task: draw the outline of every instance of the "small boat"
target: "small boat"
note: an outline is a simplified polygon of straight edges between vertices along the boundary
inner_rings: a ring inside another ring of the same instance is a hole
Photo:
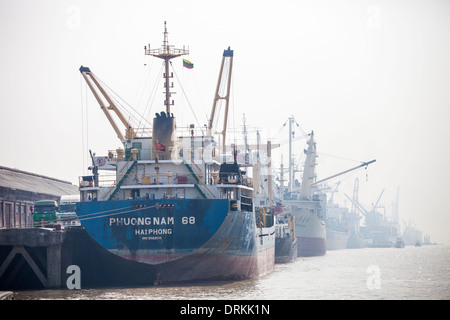
[[[294,216],[288,213],[276,215],[275,229],[276,233],[275,242],[275,263],[279,264],[291,262],[295,260],[297,256],[297,239],[295,235],[295,220]]]
[[[399,237],[398,239],[397,237],[397,240],[395,244],[395,248],[404,248],[405,246],[405,244],[403,240],[401,240],[403,239]]]

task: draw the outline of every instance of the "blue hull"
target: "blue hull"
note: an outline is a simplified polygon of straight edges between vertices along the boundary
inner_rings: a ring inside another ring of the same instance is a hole
[[[229,200],[213,199],[181,199],[159,200],[144,199],[146,200],[135,200],[84,202],[78,203],[77,211],[84,228],[102,247],[123,258],[155,266],[157,270],[157,278],[164,282],[203,280],[247,279],[262,275],[273,270],[275,237],[274,228],[257,228],[254,213],[243,211],[230,211],[230,204]]]

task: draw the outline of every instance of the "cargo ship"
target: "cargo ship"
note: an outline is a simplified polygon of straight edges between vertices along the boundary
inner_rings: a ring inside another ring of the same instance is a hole
[[[298,256],[320,256],[325,254],[327,249],[344,249],[349,239],[349,232],[345,229],[339,230],[338,226],[333,226],[330,218],[330,230],[328,230],[327,222],[327,199],[326,192],[321,190],[319,185],[329,180],[352,171],[365,167],[377,160],[363,162],[357,166],[317,181],[315,171],[317,154],[316,153],[316,143],[314,139],[314,133],[312,130],[307,141],[308,148],[304,151],[306,158],[304,165],[302,180],[299,191],[296,190],[285,197],[284,204],[290,207],[290,210],[295,217],[295,231],[297,239]],[[328,239],[332,242],[327,246]]]
[[[189,53],[188,49],[177,49],[169,45],[167,28],[165,23],[163,46],[157,49],[145,48],[145,54],[163,60],[164,68],[165,110],[157,113],[153,121],[151,135],[139,134],[115,106],[114,102],[89,68],[81,66],[80,71],[123,144],[123,148],[119,148],[103,157],[92,157],[92,175],[80,177],[80,201],[77,206],[78,217],[90,236],[106,250],[124,259],[152,266],[158,283],[221,280],[239,280],[259,277],[272,271],[274,267],[275,247],[275,229],[272,219],[266,219],[264,210],[256,210],[253,200],[253,180],[237,161],[237,149],[226,146],[226,110],[221,143],[218,148],[213,126],[216,107],[220,100],[226,100],[226,109],[228,109],[233,52],[230,48],[224,50],[213,108],[207,127],[190,125],[186,131],[176,125],[174,116],[170,108],[173,104],[170,66],[172,59]],[[110,118],[109,110],[114,111],[125,127],[125,136]],[[108,184],[99,172],[108,172],[114,176],[114,182]],[[183,59],[183,66],[190,69],[194,66],[190,61]],[[226,88],[219,93],[225,82]]]
[[[329,250],[338,250],[347,249],[350,236],[349,232],[344,230],[339,230],[333,229],[328,226],[327,225],[327,229],[326,236],[327,234],[326,243],[326,249]]]
[[[385,213],[381,213],[384,211],[384,207],[378,205],[385,189],[383,189],[371,209],[367,210],[358,200],[358,195],[359,181],[356,177],[353,198],[349,197],[346,193],[345,195],[352,204],[352,212],[356,212],[356,209],[364,218],[364,225],[362,226],[357,225],[357,229],[353,233],[349,241],[349,248],[352,248],[363,245],[366,247],[376,248],[395,247],[399,235],[397,230],[398,224],[393,221],[389,221]],[[398,213],[394,212],[393,217],[397,216],[396,220],[398,220]]]
[[[306,155],[300,192],[291,193],[289,200],[285,200],[285,205],[289,206],[291,212],[295,218],[295,232],[297,239],[297,253],[299,257],[320,256],[326,254],[326,227],[325,223],[326,215],[326,193],[313,192],[313,184],[315,177],[316,153],[316,143],[314,140],[314,132],[309,133],[308,147],[305,151]]]
[[[341,207],[337,204],[333,202],[333,195],[331,195],[327,205],[326,233],[327,236],[326,241],[326,246],[327,250],[341,250],[347,248],[350,235],[349,224],[347,220],[349,216],[348,208]]]
[[[296,200],[292,201],[291,208],[295,218],[295,231],[297,239],[297,251],[298,257],[305,257],[326,255],[326,227],[323,215],[325,210],[324,208],[322,195],[316,195],[310,200]]]

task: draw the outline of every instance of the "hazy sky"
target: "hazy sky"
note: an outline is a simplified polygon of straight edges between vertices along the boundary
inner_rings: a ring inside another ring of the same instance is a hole
[[[246,1],[126,1],[0,0],[0,165],[29,171],[78,183],[78,177],[86,173],[88,148],[101,155],[121,144],[77,70],[81,65],[88,66],[105,83],[136,109],[145,108],[150,91],[158,88],[150,116],[162,109],[162,83],[148,82],[148,74],[158,74],[161,63],[144,57],[144,44],[158,49],[162,41],[163,23],[167,21],[170,43],[178,47],[189,46],[190,54],[187,58],[195,64],[192,70],[181,68],[181,59],[172,61],[199,121],[205,123],[210,112],[223,50],[230,46],[234,53],[231,124],[240,128],[244,112],[248,125],[261,130],[264,137],[279,141],[287,140],[287,130],[281,127],[292,114],[303,130],[315,132],[319,155],[317,173],[320,179],[357,165],[357,161],[378,160],[368,168],[330,182],[330,186],[341,180],[337,201],[344,205],[344,192],[352,195],[354,180],[359,177],[359,200],[369,207],[385,189],[381,200],[389,215],[399,187],[400,220],[414,222],[423,233],[430,233],[433,241],[450,243],[450,211],[447,199],[450,187],[450,1],[439,0],[371,1],[302,1],[298,0]],[[193,122],[190,107],[177,86],[174,111],[179,126]],[[296,156],[300,160],[305,140],[296,141]]]

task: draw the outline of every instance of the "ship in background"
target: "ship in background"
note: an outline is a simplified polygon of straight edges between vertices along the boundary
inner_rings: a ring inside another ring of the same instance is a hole
[[[315,179],[316,153],[316,143],[314,140],[314,132],[309,133],[308,148],[305,152],[306,156],[303,172],[302,180],[299,192],[291,192],[284,196],[284,204],[290,208],[290,212],[295,218],[295,233],[297,240],[297,254],[299,257],[320,256],[326,254],[326,228],[325,224],[326,214],[326,194],[321,192],[313,192],[313,184]],[[290,180],[290,192],[293,185]],[[290,125],[294,119],[290,118],[289,121]],[[292,158],[290,151],[290,160]],[[290,178],[291,176],[291,168],[290,171]]]
[[[339,206],[333,202],[333,191],[327,207],[327,250],[332,250],[349,248],[382,247],[400,247],[404,246],[404,236],[408,239],[410,244],[416,243],[416,240],[410,240],[408,234],[413,234],[412,229],[405,228],[409,230],[404,234],[403,239],[400,235],[398,220],[398,200],[392,204],[392,217],[388,218],[384,206],[380,205],[380,200],[383,194],[383,190],[369,211],[365,206],[361,204],[358,198],[359,180],[357,177],[354,183],[354,189],[352,198],[345,194],[351,204],[351,209]],[[416,239],[421,238],[414,235],[412,238]]]
[[[368,235],[361,232],[361,222],[362,218],[359,207],[355,204],[359,203],[358,197],[359,183],[359,178],[355,178],[353,193],[353,198],[348,200],[352,203],[351,208],[347,217],[348,225],[349,223],[350,234],[347,246],[347,248],[352,249],[364,248],[369,246],[372,242],[372,238]],[[344,195],[348,198],[350,197],[347,194]]]
[[[345,207],[340,206],[334,202],[334,195],[340,183],[338,182],[334,190],[332,190],[327,202],[327,211],[326,224],[327,240],[326,244],[327,246],[327,250],[339,250],[347,248],[350,235],[350,226],[348,220],[350,215],[349,210]]]
[[[402,236],[403,242],[404,240],[405,245],[414,245],[417,243],[421,243],[427,242],[425,243],[430,243],[429,239],[429,235],[424,241],[424,237],[422,236],[422,232],[416,228],[415,224],[413,222],[409,221],[407,225],[404,221],[404,228]]]
[[[300,186],[294,188],[294,172],[292,164],[292,124],[295,118],[289,117],[289,185],[288,192],[284,192],[283,178],[279,179],[282,183],[280,188],[283,195],[283,204],[288,208],[290,213],[295,217],[295,232],[297,239],[298,257],[318,256],[325,255],[328,246],[331,249],[345,249],[349,238],[349,232],[343,224],[343,221],[336,221],[334,215],[328,220],[327,205],[327,196],[323,183],[329,180],[357,169],[367,166],[377,160],[362,162],[360,165],[317,181],[315,169],[317,164],[317,159],[316,144],[313,131],[308,135],[307,148],[303,151],[306,156],[303,168],[302,180]],[[326,245],[329,239],[330,245]],[[280,172],[283,173],[283,167]]]
[[[400,236],[398,220],[398,195],[396,205],[394,203],[392,219],[388,218],[385,208],[379,204],[385,189],[383,189],[374,203],[369,210],[359,202],[358,197],[359,181],[356,177],[354,188],[353,198],[345,194],[345,196],[352,202],[352,213],[356,213],[361,214],[364,221],[363,225],[358,225],[356,229],[351,234],[349,242],[349,248],[369,247],[374,248],[395,247],[399,242],[399,236]]]
[[[254,162],[253,171],[254,181],[254,202],[257,207],[257,212],[264,212],[264,217],[271,219],[273,216],[275,227],[275,264],[293,262],[297,256],[297,240],[295,236],[295,219],[289,212],[285,212],[285,208],[281,199],[275,199],[272,166],[272,149],[280,147],[280,144],[273,144],[269,139],[266,144],[262,144],[260,140],[260,134],[257,130],[257,137],[256,152],[250,154],[247,139],[247,131],[245,123],[245,114],[244,117],[244,151],[240,156],[244,163]],[[264,167],[261,163],[265,163]]]
[[[437,243],[436,242],[432,242],[431,240],[431,236],[429,234],[425,234],[424,236],[424,240],[423,244],[426,245],[437,245]]]
[[[184,131],[175,125],[175,117],[171,111],[173,88],[169,67],[172,59],[190,53],[185,48],[177,49],[168,44],[168,33],[165,25],[163,47],[158,49],[145,48],[146,55],[162,59],[164,64],[165,110],[156,114],[153,123],[151,136],[137,131],[119,111],[114,101],[89,68],[81,66],[80,71],[124,146],[111,152],[105,157],[93,157],[92,175],[81,177],[80,184],[81,201],[77,206],[78,217],[90,236],[105,249],[121,258],[150,266],[157,282],[167,283],[174,282],[248,279],[270,273],[274,267],[275,230],[273,218],[265,216],[266,210],[256,210],[252,177],[237,163],[237,148],[227,148],[226,141],[227,116],[233,56],[233,49],[224,50],[212,113],[207,128],[196,128],[192,124]],[[226,103],[221,148],[217,149],[217,143],[213,134],[216,106],[223,99]],[[125,127],[124,136],[114,121],[109,110],[113,110]],[[192,63],[184,59],[184,66],[192,67]],[[100,171],[111,175],[99,175]],[[227,72],[223,73],[225,63]],[[113,183],[107,183],[112,177]]]
[[[275,207],[275,226],[276,230],[275,247],[275,263],[286,263],[294,261],[298,257],[297,246],[297,239],[295,235],[295,217],[291,214],[287,212],[284,212],[284,208],[279,201]]]

